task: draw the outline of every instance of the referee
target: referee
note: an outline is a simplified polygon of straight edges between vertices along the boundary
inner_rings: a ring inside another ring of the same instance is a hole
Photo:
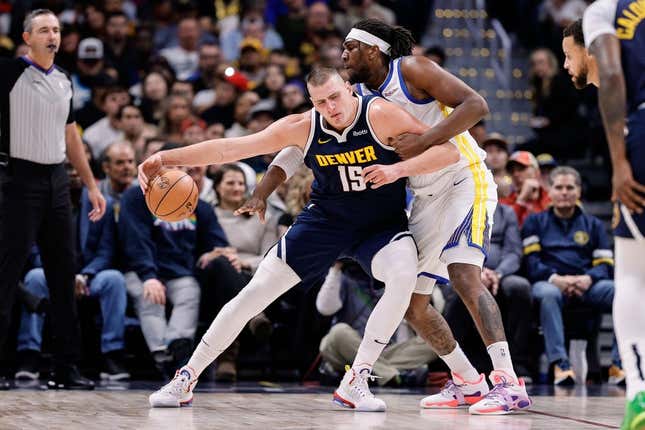
[[[33,243],[38,245],[50,293],[50,316],[53,339],[54,372],[48,386],[60,388],[94,389],[93,382],[81,376],[75,364],[80,354],[80,332],[74,294],[75,272],[75,231],[72,227],[72,216],[67,174],[64,165],[66,156],[79,173],[87,189],[93,208],[89,216],[92,221],[100,220],[105,211],[105,201],[94,181],[73,116],[71,82],[67,74],[54,65],[54,58],[61,41],[59,22],[55,14],[49,10],[39,9],[28,14],[24,22],[23,40],[29,48],[28,55],[15,59],[0,59],[0,354],[5,347],[18,284]],[[0,389],[9,389],[9,384],[6,378],[1,378]]]

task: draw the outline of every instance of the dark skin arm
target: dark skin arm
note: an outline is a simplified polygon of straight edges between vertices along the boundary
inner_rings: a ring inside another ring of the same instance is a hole
[[[390,141],[401,158],[406,159],[416,156],[432,146],[443,143],[457,135],[469,129],[489,113],[487,102],[474,90],[459,79],[443,69],[432,61],[424,57],[410,56],[402,60],[401,68],[406,84],[412,95],[417,99],[423,99],[431,97],[448,107],[454,108],[453,112],[441,122],[435,125],[421,136],[410,134],[403,134]]]
[[[613,172],[612,184],[613,188],[612,201],[618,200],[633,212],[642,213],[645,201],[641,193],[645,193],[645,187],[634,180],[632,170],[627,158],[624,133],[626,112],[626,90],[620,54],[620,46],[618,38],[614,35],[606,34],[598,37],[591,45],[589,51],[595,58],[598,66],[599,80],[599,87],[598,96],[600,109],[611,156]]]
[[[266,202],[268,198],[282,183],[286,181],[286,174],[282,168],[272,165],[263,177],[261,181],[257,184],[251,196],[240,208],[235,211],[235,215],[240,215],[246,213],[251,214],[249,215],[257,214],[261,222],[265,223]]]

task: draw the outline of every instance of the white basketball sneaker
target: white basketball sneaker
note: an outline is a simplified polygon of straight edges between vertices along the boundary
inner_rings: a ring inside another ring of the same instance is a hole
[[[515,378],[502,370],[493,370],[490,375],[490,379],[494,387],[483,399],[469,408],[470,414],[481,415],[500,415],[512,413],[514,411],[530,408],[532,402],[527,393],[523,378]]]
[[[149,400],[151,407],[186,407],[192,405],[193,395],[192,391],[197,381],[194,370],[187,366],[185,366],[176,371],[175,377],[167,384],[160,389],[149,396]]]
[[[337,390],[334,392],[333,401],[341,407],[348,408],[363,412],[382,412],[386,410],[386,405],[384,401],[375,397],[371,392],[368,385],[368,379],[374,380],[377,376],[371,375],[369,368],[357,369],[346,367],[346,373]]]
[[[420,408],[454,408],[467,407],[478,402],[490,391],[484,374],[480,374],[478,379],[474,381],[467,381],[456,373],[452,373],[453,379],[447,382],[439,393],[423,398],[420,402]]]

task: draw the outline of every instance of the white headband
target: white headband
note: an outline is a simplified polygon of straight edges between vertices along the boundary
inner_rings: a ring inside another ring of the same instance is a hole
[[[352,28],[346,37],[345,41],[352,39],[366,44],[372,46],[376,45],[381,52],[389,56],[390,54],[390,44],[386,42],[380,38],[366,31],[360,29]]]

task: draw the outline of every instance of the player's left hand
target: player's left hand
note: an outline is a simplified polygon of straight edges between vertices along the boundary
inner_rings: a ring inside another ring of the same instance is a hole
[[[99,221],[105,213],[106,209],[106,203],[105,199],[98,188],[96,186],[89,190],[88,191],[88,198],[91,204],[93,209],[89,212],[88,216],[91,222],[95,222]]]
[[[380,165],[376,164],[363,168],[362,173],[364,179],[366,183],[371,183],[371,188],[375,189],[387,184],[394,182],[402,177],[402,171],[397,164],[391,165]]]
[[[421,137],[421,135],[410,133],[405,133],[388,139],[388,145],[393,147],[401,159],[405,160],[417,156],[426,150],[427,146]]]

